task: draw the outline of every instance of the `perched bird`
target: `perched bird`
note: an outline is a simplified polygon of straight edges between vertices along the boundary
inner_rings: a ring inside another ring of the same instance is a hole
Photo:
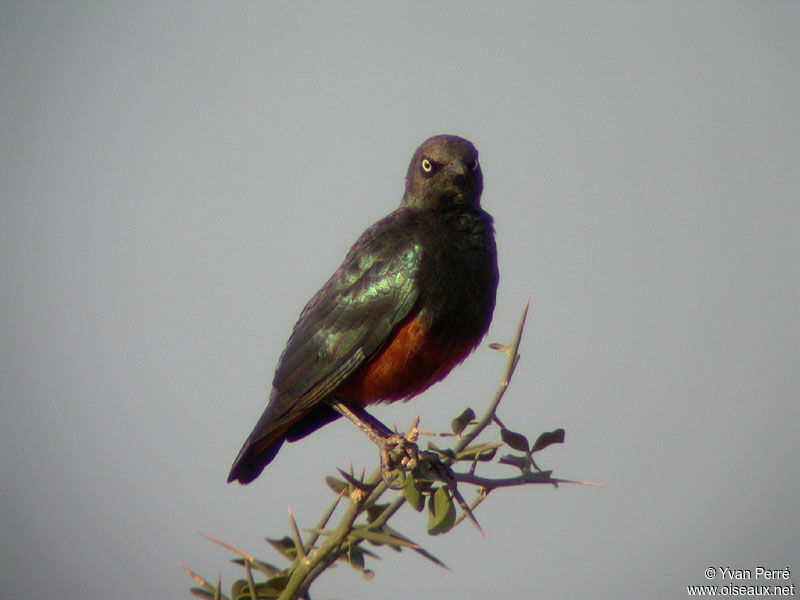
[[[483,179],[476,148],[467,140],[453,135],[438,135],[427,140],[415,151],[406,174],[405,192],[399,208],[367,229],[350,249],[340,267],[303,309],[277,365],[267,406],[235,460],[227,481],[252,482],[276,455],[284,441],[294,442],[344,414],[354,421],[378,444],[392,433],[363,409],[370,404],[411,398],[443,378],[475,348],[488,330],[495,304],[498,270],[492,217],[480,207]]]

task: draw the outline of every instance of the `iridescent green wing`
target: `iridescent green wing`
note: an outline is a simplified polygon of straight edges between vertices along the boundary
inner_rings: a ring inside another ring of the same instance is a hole
[[[304,308],[281,356],[273,382],[273,389],[268,406],[250,439],[252,443],[305,414],[331,392],[360,365],[379,351],[398,324],[410,314],[417,303],[419,293],[417,280],[422,250],[413,238],[410,221],[404,212],[397,211],[368,229],[351,249],[340,267]]]

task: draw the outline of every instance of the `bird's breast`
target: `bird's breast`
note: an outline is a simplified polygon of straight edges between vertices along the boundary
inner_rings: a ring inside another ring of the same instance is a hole
[[[445,342],[434,337],[421,320],[415,316],[408,319],[397,328],[391,339],[373,359],[363,365],[338,387],[335,394],[342,401],[352,405],[364,406],[382,401],[388,402],[411,397],[422,392],[436,382],[442,379],[473,350],[478,340],[460,341],[456,343]]]

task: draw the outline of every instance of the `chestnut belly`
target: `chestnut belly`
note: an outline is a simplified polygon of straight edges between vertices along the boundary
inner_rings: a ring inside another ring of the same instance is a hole
[[[362,407],[381,401],[389,402],[409,398],[422,392],[436,382],[442,379],[474,349],[479,340],[471,340],[454,344],[445,343],[430,335],[424,324],[416,318],[411,318],[398,328],[393,337],[372,360],[360,367],[335,390],[335,396],[345,403]]]

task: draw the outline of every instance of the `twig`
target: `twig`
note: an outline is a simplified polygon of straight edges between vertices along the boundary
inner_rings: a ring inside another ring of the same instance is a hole
[[[489,344],[507,355],[505,369],[491,402],[481,418],[469,425],[475,414],[469,409],[454,421],[453,429],[456,441],[452,449],[439,449],[431,445],[428,451],[418,453],[429,464],[422,469],[406,470],[406,484],[405,493],[409,494],[415,509],[422,510],[426,495],[435,520],[428,522],[431,534],[444,533],[468,517],[483,536],[473,512],[494,489],[536,484],[557,484],[599,485],[595,483],[554,478],[551,471],[531,471],[532,453],[554,443],[563,443],[564,433],[561,429],[540,435],[533,447],[529,447],[525,436],[507,429],[497,416],[497,409],[510,383],[520,359],[519,348],[530,303],[530,298],[525,305],[511,345]],[[289,509],[291,540],[268,540],[293,563],[282,571],[214,538],[204,536],[240,556],[235,562],[245,565],[246,577],[245,585],[251,598],[260,592],[253,578],[252,567],[256,567],[267,579],[265,585],[275,593],[280,590],[279,600],[308,599],[308,590],[317,577],[340,558],[370,578],[374,573],[364,567],[364,556],[377,556],[361,545],[363,541],[388,545],[396,550],[407,548],[443,567],[448,568],[440,560],[386,524],[408,500],[402,490],[386,505],[380,504],[381,497],[390,489],[380,467],[366,479],[363,473],[356,479],[351,463],[349,473],[339,470],[345,481],[328,483],[339,494],[304,543],[291,510]],[[497,448],[504,444],[524,452],[528,457],[512,455],[501,458],[499,462],[518,466],[521,471],[516,477],[488,478],[476,474],[477,463],[493,460]],[[471,445],[493,421],[500,427],[502,442]],[[219,580],[216,586],[182,567],[211,596],[223,598]],[[326,528],[345,494],[350,499],[334,529]],[[457,487],[458,483],[477,487],[477,495],[471,503],[466,502]],[[413,444],[421,432],[416,419],[405,438]],[[468,462],[469,472],[454,472],[450,467],[457,462]],[[445,521],[440,517],[443,497],[448,503]],[[452,522],[455,502],[461,507],[461,514]],[[446,496],[442,488],[431,484],[437,480],[450,492]],[[355,523],[362,515],[367,515],[366,522]]]
[[[526,302],[512,344],[504,350],[508,357],[505,371],[492,401],[481,419],[466,433],[462,436],[453,449],[453,453],[457,454],[469,446],[472,442],[490,423],[504,394],[508,387],[520,357],[518,351],[530,303],[530,297]],[[452,464],[452,460],[447,464]]]

